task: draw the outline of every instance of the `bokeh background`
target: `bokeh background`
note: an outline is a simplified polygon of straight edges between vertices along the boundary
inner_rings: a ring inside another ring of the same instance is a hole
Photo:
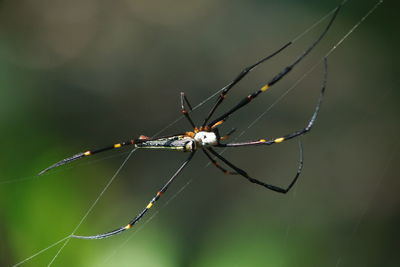
[[[279,1],[209,1],[69,0],[5,0],[0,3],[0,266],[10,266],[22,261],[70,234],[121,164],[129,150],[111,152],[58,169],[41,177],[35,176],[41,169],[74,153],[137,137],[142,134],[151,136],[179,117],[179,92],[185,91],[193,105],[200,103],[226,84],[242,69],[294,38],[334,8],[338,1],[331,0]],[[304,137],[305,163],[303,174],[294,189],[288,195],[281,195],[252,184],[237,176],[226,176],[212,167],[206,167],[207,160],[200,152],[167,193],[136,229],[105,240],[70,240],[52,264],[56,266],[332,266],[400,266],[399,195],[399,62],[398,3],[386,0],[329,58],[329,77],[327,93],[316,126],[310,134]],[[233,138],[245,131],[239,140],[278,136],[304,127],[311,114],[320,90],[322,71],[320,65],[251,128],[246,127],[273,103],[323,56],[376,2],[372,1],[351,0],[344,7],[327,36],[308,58],[281,82],[230,119],[221,129],[228,132],[233,126],[238,129]],[[125,224],[136,215],[188,155],[181,153],[154,151],[139,151],[134,153],[126,165],[76,232],[83,235],[103,233]],[[223,154],[254,177],[282,186],[288,184],[297,167],[298,149],[295,140],[274,146],[232,149]],[[221,111],[226,109],[244,96],[257,89],[301,53],[321,32],[325,21],[280,55],[257,69],[232,91]],[[23,266],[48,266],[62,243],[25,262]],[[162,133],[167,134],[190,130],[188,123],[183,119]],[[200,121],[212,104],[211,100],[192,113],[196,121]]]

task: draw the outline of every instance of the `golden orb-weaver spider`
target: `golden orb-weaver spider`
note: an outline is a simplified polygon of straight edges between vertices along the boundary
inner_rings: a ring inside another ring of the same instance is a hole
[[[287,193],[293,186],[296,182],[301,172],[303,164],[303,156],[301,142],[300,145],[300,157],[298,169],[291,183],[285,188],[278,187],[261,181],[250,176],[243,170],[237,167],[214,150],[213,148],[270,145],[283,142],[302,135],[310,131],[317,117],[325,90],[327,78],[327,60],[325,56],[324,61],[324,76],[319,98],[313,114],[306,127],[302,129],[280,137],[271,139],[260,139],[246,142],[226,143],[221,143],[221,141],[226,140],[233,131],[224,136],[220,136],[218,128],[223,123],[234,113],[249,103],[262,93],[265,92],[284,77],[311,52],[327,33],[335,19],[343,3],[335,9],[331,18],[324,30],[319,36],[298,58],[276,75],[267,83],[258,90],[244,98],[229,110],[213,120],[209,122],[215,112],[224,100],[232,88],[237,84],[250,72],[255,68],[281,52],[291,45],[293,41],[288,42],[276,51],[252,65],[245,68],[227,85],[221,89],[221,93],[204,120],[201,126],[198,128],[191,118],[189,113],[192,109],[190,104],[184,93],[181,93],[181,112],[186,117],[193,129],[193,130],[182,133],[164,137],[152,138],[142,135],[137,139],[130,140],[95,150],[90,150],[82,152],[60,161],[43,170],[38,174],[40,175],[52,169],[84,157],[90,156],[98,153],[127,146],[132,146],[138,148],[157,149],[172,150],[191,153],[188,157],[173,175],[161,188],[142,211],[126,225],[109,232],[97,235],[85,236],[72,235],[69,237],[84,239],[100,239],[109,237],[120,233],[131,228],[141,219],[160,197],[164,194],[175,179],[192,159],[194,155],[198,150],[202,150],[211,163],[226,174],[243,176],[251,182],[265,187],[270,190],[281,193]],[[212,158],[211,154],[230,167],[234,171],[228,171]]]

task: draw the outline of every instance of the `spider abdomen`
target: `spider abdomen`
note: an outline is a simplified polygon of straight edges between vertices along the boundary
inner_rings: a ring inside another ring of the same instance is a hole
[[[196,143],[193,139],[193,138],[182,135],[177,135],[179,136],[164,137],[157,139],[145,141],[134,145],[136,146],[134,147],[141,148],[153,149],[172,150],[186,152],[190,152],[195,150],[195,143]]]

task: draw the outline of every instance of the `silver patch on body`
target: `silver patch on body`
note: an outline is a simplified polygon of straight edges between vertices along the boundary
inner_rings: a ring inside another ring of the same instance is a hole
[[[200,147],[201,146],[205,146],[203,147],[212,146],[218,144],[218,140],[216,134],[213,132],[209,132],[201,131],[197,133],[196,133],[194,137],[194,139]]]

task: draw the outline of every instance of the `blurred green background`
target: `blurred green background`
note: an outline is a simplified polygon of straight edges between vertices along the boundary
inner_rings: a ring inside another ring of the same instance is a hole
[[[37,178],[36,173],[54,162],[78,152],[137,137],[141,134],[152,136],[179,116],[179,93],[184,90],[195,106],[229,82],[239,71],[294,38],[335,7],[337,0],[271,1],[204,1],[58,0],[5,0],[0,2],[0,125],[1,129],[0,192],[0,266],[12,266],[71,233],[127,155],[127,150],[96,156]],[[304,137],[305,163],[303,174],[294,189],[288,195],[281,195],[252,184],[237,176],[226,176],[213,167],[206,167],[207,159],[199,152],[174,185],[136,229],[105,240],[71,240],[54,261],[53,266],[300,266],[399,266],[400,233],[399,192],[399,99],[398,62],[399,58],[398,3],[386,0],[329,58],[328,90],[316,126],[310,134]],[[374,1],[354,0],[345,5],[327,36],[308,58],[281,82],[230,119],[221,129],[228,132],[232,127],[239,128],[233,138],[245,130],[239,140],[278,136],[302,128],[311,115],[320,89],[322,71],[320,66],[249,130],[247,125],[264,111],[307,71],[374,5]],[[86,235],[102,233],[126,224],[144,206],[187,156],[187,154],[161,151],[136,151],[76,233]],[[275,146],[231,149],[223,155],[255,177],[282,186],[288,184],[297,167],[298,149],[295,140]],[[321,32],[325,21],[282,54],[256,70],[232,91],[221,110],[225,110],[241,98],[257,89],[299,55]],[[56,254],[61,244],[26,262],[23,266],[46,266]],[[190,130],[188,123],[182,120],[162,133],[167,134]],[[214,101],[209,101],[192,114],[199,123]]]

